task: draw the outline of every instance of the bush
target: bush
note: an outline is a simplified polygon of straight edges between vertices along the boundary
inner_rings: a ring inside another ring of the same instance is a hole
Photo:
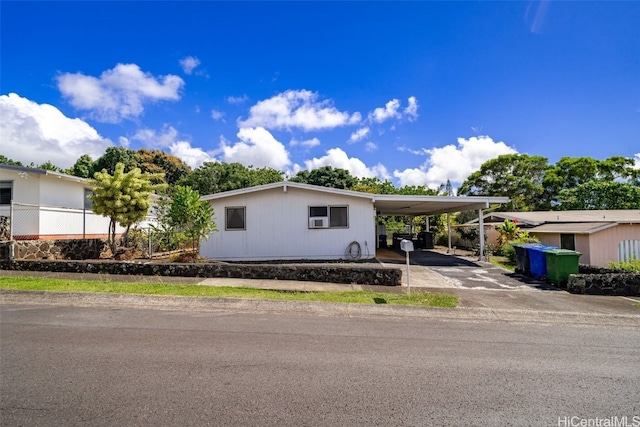
[[[609,265],[610,269],[626,272],[640,272],[640,261],[637,257],[633,256],[632,258],[627,261],[615,262],[610,262]]]
[[[501,251],[501,255],[505,257],[507,259],[507,263],[511,265],[516,265],[516,253],[514,248],[511,244],[507,243],[507,244],[503,245],[500,250]]]
[[[170,259],[171,262],[180,263],[199,263],[208,261],[206,258],[202,257],[198,254],[193,252],[186,252],[171,256]]]

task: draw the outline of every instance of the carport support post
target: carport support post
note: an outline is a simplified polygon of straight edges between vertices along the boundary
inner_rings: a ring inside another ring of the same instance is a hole
[[[485,260],[484,251],[485,247],[484,232],[483,210],[484,209],[479,209],[479,258],[480,262]]]

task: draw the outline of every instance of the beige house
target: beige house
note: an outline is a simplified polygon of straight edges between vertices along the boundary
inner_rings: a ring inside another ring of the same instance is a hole
[[[520,228],[526,230],[532,235],[538,238],[542,244],[559,248],[575,250],[581,253],[580,263],[603,267],[607,267],[610,261],[625,261],[634,256],[640,259],[640,209],[635,210],[594,210],[530,212],[497,212],[484,215],[485,224],[494,223],[501,223],[506,219],[517,222]]]

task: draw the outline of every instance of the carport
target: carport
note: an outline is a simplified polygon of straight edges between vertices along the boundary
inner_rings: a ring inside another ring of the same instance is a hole
[[[376,215],[417,216],[426,215],[427,217],[446,213],[453,213],[474,210],[478,210],[479,224],[480,229],[484,230],[483,211],[494,205],[510,202],[508,197],[462,196],[421,196],[399,195],[372,195],[372,200],[376,210]],[[485,249],[484,233],[480,233],[480,250],[479,259],[484,260]]]

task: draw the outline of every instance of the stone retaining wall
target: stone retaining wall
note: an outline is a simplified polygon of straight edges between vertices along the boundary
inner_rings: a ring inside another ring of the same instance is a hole
[[[399,286],[401,282],[402,270],[398,268],[388,268],[368,266],[353,264],[345,265],[341,264],[331,265],[244,264],[212,263],[191,264],[140,262],[86,261],[76,261],[70,262],[41,260],[37,261],[21,260],[0,262],[0,269],[23,271],[40,271],[86,273],[99,273],[113,275],[147,275],[216,278],[275,279],[282,280],[311,281],[335,283],[394,286]]]
[[[107,243],[102,239],[70,239],[68,240],[32,240],[16,241],[12,242],[14,246],[14,259],[23,260],[62,259],[73,260],[100,259],[102,253],[108,249]]]
[[[10,217],[4,216],[0,216],[0,241],[7,241],[9,240],[11,236],[10,229]]]
[[[608,273],[606,274],[580,274],[570,275],[567,284],[567,290],[572,293],[598,295],[638,296],[640,296],[640,274],[636,273]]]

